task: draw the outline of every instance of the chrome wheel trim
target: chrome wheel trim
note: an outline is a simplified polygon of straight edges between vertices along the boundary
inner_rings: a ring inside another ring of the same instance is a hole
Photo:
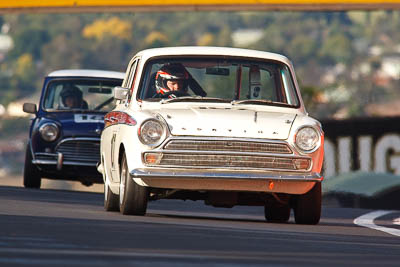
[[[123,167],[121,173],[120,182],[119,195],[119,199],[121,206],[123,203],[125,191],[126,177],[126,169],[125,165],[124,163],[122,167]]]
[[[104,183],[104,200],[107,201],[108,199],[108,188],[107,183]]]

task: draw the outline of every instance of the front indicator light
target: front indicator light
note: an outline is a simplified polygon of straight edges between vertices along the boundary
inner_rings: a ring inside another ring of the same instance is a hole
[[[145,164],[158,165],[160,163],[163,156],[163,154],[161,153],[145,153],[144,158]]]
[[[297,170],[308,170],[310,166],[310,160],[308,159],[294,159],[293,161],[295,166]]]

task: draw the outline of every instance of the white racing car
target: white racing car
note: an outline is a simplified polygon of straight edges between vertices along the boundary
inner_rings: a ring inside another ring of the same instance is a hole
[[[287,58],[281,55],[253,50],[215,47],[170,47],[144,50],[136,54],[129,63],[122,87],[115,87],[114,96],[117,101],[116,108],[105,116],[105,127],[101,137],[101,163],[98,167],[104,178],[104,204],[107,211],[120,210],[121,214],[145,215],[148,201],[162,199],[205,200],[206,204],[218,207],[232,207],[236,205],[254,205],[265,206],[265,220],[275,222],[287,222],[293,208],[295,222],[301,224],[318,224],[321,212],[321,190],[324,135],[319,122],[307,115],[300,93],[292,64]]]

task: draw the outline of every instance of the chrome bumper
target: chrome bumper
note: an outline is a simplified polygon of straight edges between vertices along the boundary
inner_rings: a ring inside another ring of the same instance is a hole
[[[68,160],[64,160],[64,157],[62,153],[38,153],[34,154],[35,158],[32,161],[33,164],[50,165],[56,165],[58,170],[61,170],[63,165],[68,165],[87,166],[91,166],[96,167],[97,163],[91,162],[74,161]],[[38,159],[38,156],[45,156],[49,159]]]
[[[64,161],[63,160],[62,165],[70,165],[87,166],[91,166],[96,167],[97,163],[88,163],[82,162],[68,161]],[[31,162],[35,164],[52,165],[58,165],[58,164],[57,160],[34,160]]]
[[[144,169],[135,169],[130,172],[130,175],[135,178],[155,178],[194,179],[208,179],[251,180],[268,180],[302,182],[320,182],[323,180],[323,176],[319,173],[301,174],[281,174],[261,172],[247,172],[212,170],[204,170],[192,169],[188,170],[174,169],[150,169],[146,168]]]

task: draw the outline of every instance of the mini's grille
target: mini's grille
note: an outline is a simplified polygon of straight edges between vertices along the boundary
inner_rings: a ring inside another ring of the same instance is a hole
[[[50,154],[40,153],[35,153],[35,159],[38,160],[43,160],[41,161],[50,160],[54,160],[52,161],[56,160],[56,156]]]
[[[63,161],[76,161],[88,163],[88,162],[95,163],[99,162],[100,158],[100,141],[84,140],[71,140],[60,144],[55,153],[63,153]]]

